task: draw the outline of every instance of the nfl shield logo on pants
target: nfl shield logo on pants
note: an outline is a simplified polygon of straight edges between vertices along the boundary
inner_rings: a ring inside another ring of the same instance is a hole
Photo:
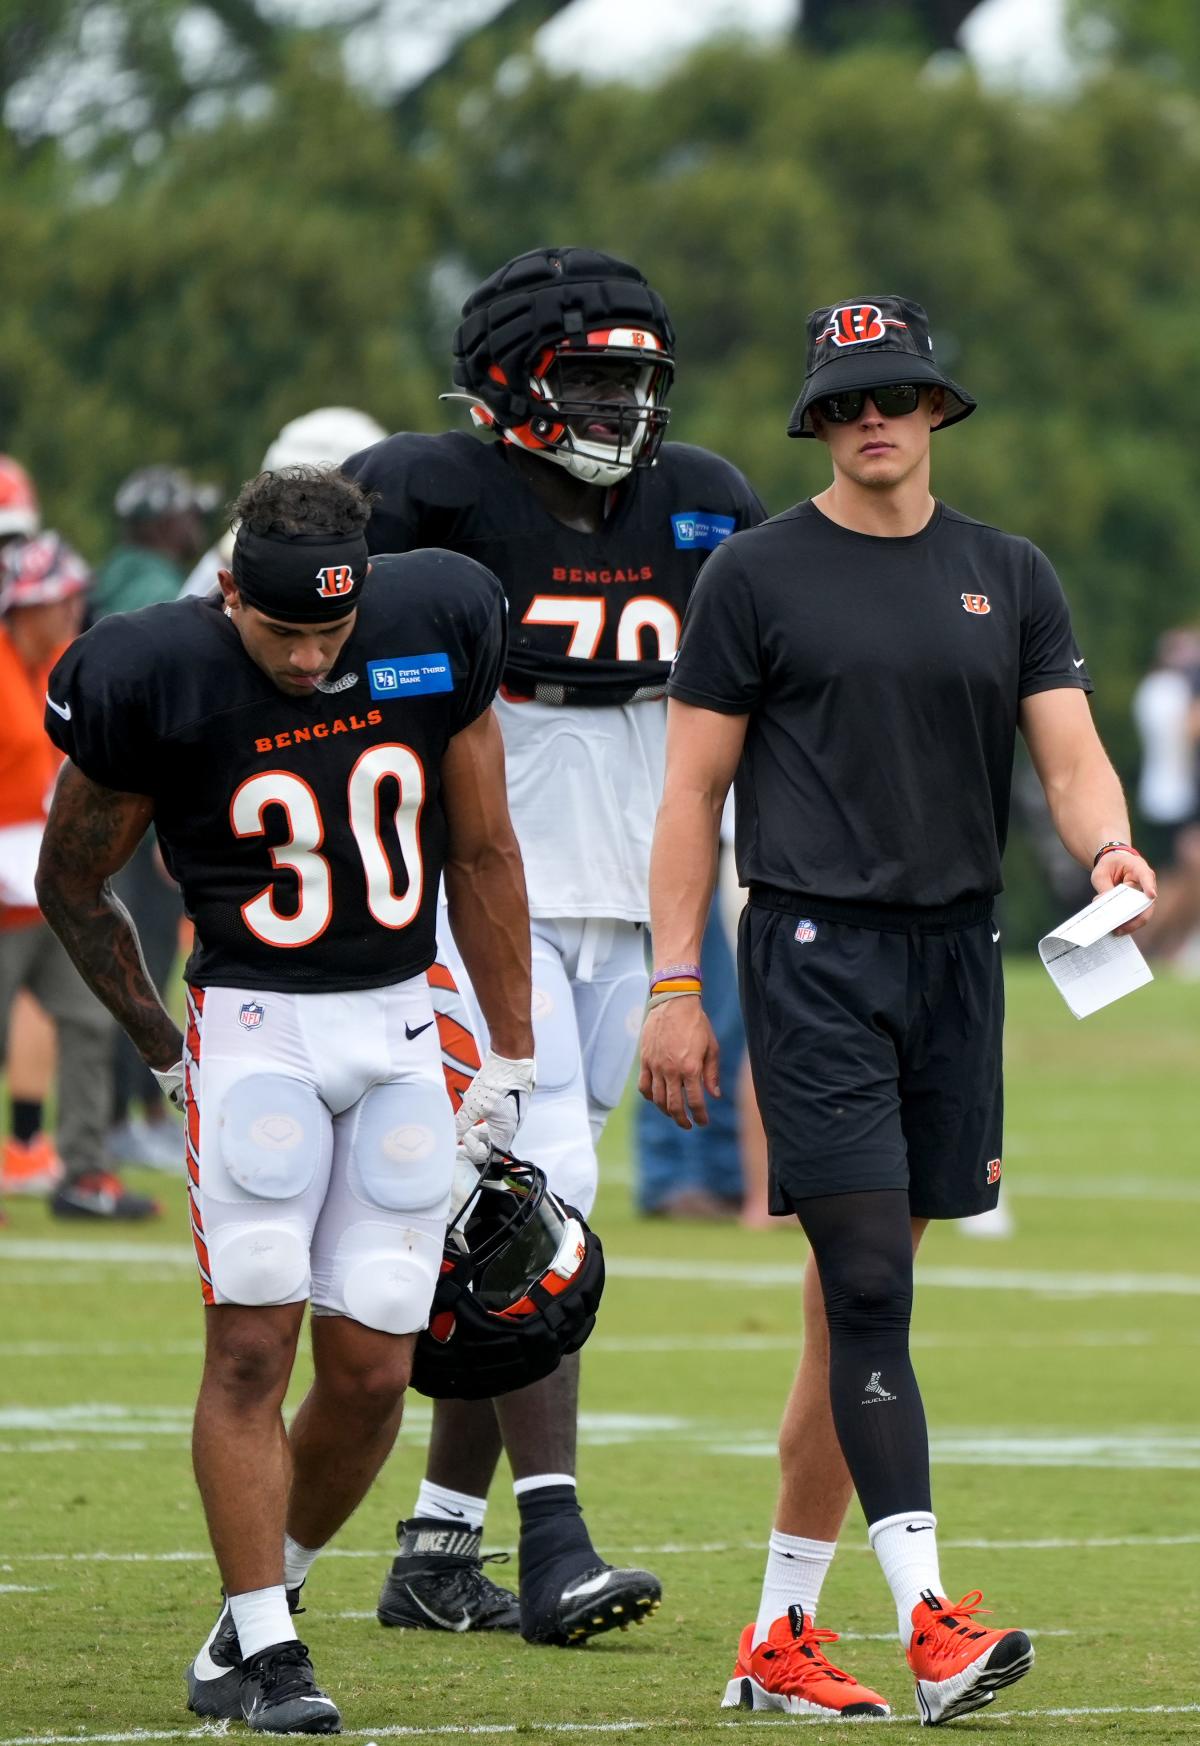
[[[815,923],[810,919],[805,918],[800,920],[797,925],[794,936],[795,940],[800,943],[811,943],[817,936],[817,928]]]
[[[239,1021],[244,1028],[251,1029],[258,1028],[262,1024],[265,1010],[262,1005],[254,1001],[248,1001],[241,1006],[239,1013]]]

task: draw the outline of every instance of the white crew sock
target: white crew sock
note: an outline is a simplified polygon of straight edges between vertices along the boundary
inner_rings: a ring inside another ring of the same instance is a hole
[[[514,1495],[518,1498],[527,1493],[541,1488],[566,1486],[575,1489],[576,1481],[574,1475],[559,1473],[548,1473],[519,1479],[513,1482]]]
[[[943,1595],[936,1539],[937,1518],[929,1512],[913,1512],[889,1516],[869,1526],[868,1537],[891,1590],[897,1608],[898,1628],[902,1644],[907,1652],[913,1633],[911,1614],[923,1591],[929,1590],[939,1597]]]
[[[766,1564],[752,1647],[756,1647],[767,1638],[773,1621],[786,1615],[791,1605],[799,1606],[811,1623],[814,1619],[823,1582],[836,1550],[836,1542],[827,1542],[789,1535],[773,1529],[769,1538]]]
[[[295,1640],[297,1635],[290,1614],[284,1586],[280,1585],[228,1596],[243,1660],[269,1646]]]
[[[313,1549],[301,1545],[285,1532],[284,1545],[284,1584],[286,1589],[295,1589],[303,1584],[312,1565],[319,1555],[320,1548]]]
[[[482,1530],[487,1507],[487,1497],[477,1497],[435,1484],[424,1478],[419,1487],[414,1513],[417,1518],[444,1521],[475,1530]]]

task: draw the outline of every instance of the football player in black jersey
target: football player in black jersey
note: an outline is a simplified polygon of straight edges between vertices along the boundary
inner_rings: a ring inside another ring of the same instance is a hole
[[[47,826],[38,877],[41,906],[83,973],[187,1115],[188,1192],[206,1310],[206,1359],[195,1423],[193,1459],[226,1596],[213,1631],[188,1670],[189,1706],[203,1717],[243,1718],[258,1731],[332,1733],[341,1727],[290,1621],[315,1554],[357,1506],[396,1438],[416,1334],[425,1324],[441,1260],[456,1142],[428,983],[440,883],[496,1049],[465,1100],[494,1143],[507,1151],[532,1085],[528,919],[519,852],[506,810],[501,736],[490,707],[503,666],[507,613],[497,579],[473,560],[443,550],[369,560],[364,532],[370,500],[338,471],[294,467],[253,480],[233,508],[240,528],[218,598],[177,601],[101,621],[65,654],[50,677],[46,727],[67,758]],[[145,974],[135,933],[108,885],[152,821],[195,928],[183,1037]],[[315,1381],[286,1436],[280,1415],[306,1299],[312,1302]]]
[[[1087,706],[1091,684],[1052,565],[1029,541],[975,521],[930,496],[930,437],[969,416],[976,402],[936,364],[924,309],[891,295],[837,304],[809,316],[809,370],[788,433],[826,443],[834,470],[831,486],[724,547],[694,594],[672,678],[667,783],[654,839],[653,922],[670,957],[695,957],[711,892],[721,803],[736,772],[738,873],[751,891],[740,934],[740,970],[750,1061],[769,1142],[771,1211],[796,1216],[813,1250],[805,1287],[805,1350],[780,1433],[782,1481],[757,1621],[744,1629],[725,1705],[886,1715],[883,1699],[864,1689],[847,1711],[845,1681],[828,1677],[811,1617],[854,1486],[894,1601],[923,1724],[936,1725],[985,1706],[1034,1663],[1027,1634],[978,1625],[979,1591],[949,1602],[940,1575],[925,1415],[909,1352],[914,1250],[931,1219],[968,1216],[995,1206],[1001,1178],[1003,980],[993,906],[1001,880],[1016,732],[1024,736],[1060,837],[1102,896],[1120,883],[1154,898],[1155,875],[1131,843],[1124,798]],[[656,989],[644,1030],[641,1090],[684,1127],[700,1118],[717,1063],[697,987]]]
[[[346,468],[376,495],[367,537],[374,552],[444,546],[485,563],[500,579],[509,602],[510,640],[497,712],[505,742],[510,808],[525,864],[533,933],[535,1043],[539,1080],[522,1144],[561,1197],[587,1214],[596,1194],[596,1139],[626,1085],[645,997],[648,851],[662,775],[665,682],[690,593],[705,560],[729,533],[754,526],[765,513],[745,478],[725,460],[700,448],[664,442],[675,335],[664,303],[633,265],[584,248],[540,248],[505,263],[468,298],[454,342],[454,393],[489,442],[463,432],[395,435],[351,458]],[[658,1603],[660,1584],[648,1571],[611,1569],[594,1550],[574,1492],[578,1362],[570,1358],[548,1381],[488,1404],[438,1402],[426,1476],[379,1603],[382,1623],[427,1628],[519,1629],[529,1640],[564,1644],[642,1617]],[[519,1603],[480,1570],[478,1553],[486,1500],[504,1439],[522,1517]],[[479,1007],[443,929],[436,975],[450,1078],[470,1072]]]

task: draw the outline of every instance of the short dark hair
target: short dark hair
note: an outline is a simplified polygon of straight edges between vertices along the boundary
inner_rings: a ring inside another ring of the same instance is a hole
[[[347,537],[363,532],[371,515],[372,497],[338,468],[297,465],[261,473],[244,485],[229,510],[229,522],[243,524],[252,532],[262,537],[327,534],[336,537]]]

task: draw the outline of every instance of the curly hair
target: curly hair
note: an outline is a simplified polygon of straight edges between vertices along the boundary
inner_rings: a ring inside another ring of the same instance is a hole
[[[231,524],[241,523],[260,537],[328,534],[336,538],[363,532],[370,517],[373,497],[336,467],[297,465],[261,473],[244,485],[228,511]]]

